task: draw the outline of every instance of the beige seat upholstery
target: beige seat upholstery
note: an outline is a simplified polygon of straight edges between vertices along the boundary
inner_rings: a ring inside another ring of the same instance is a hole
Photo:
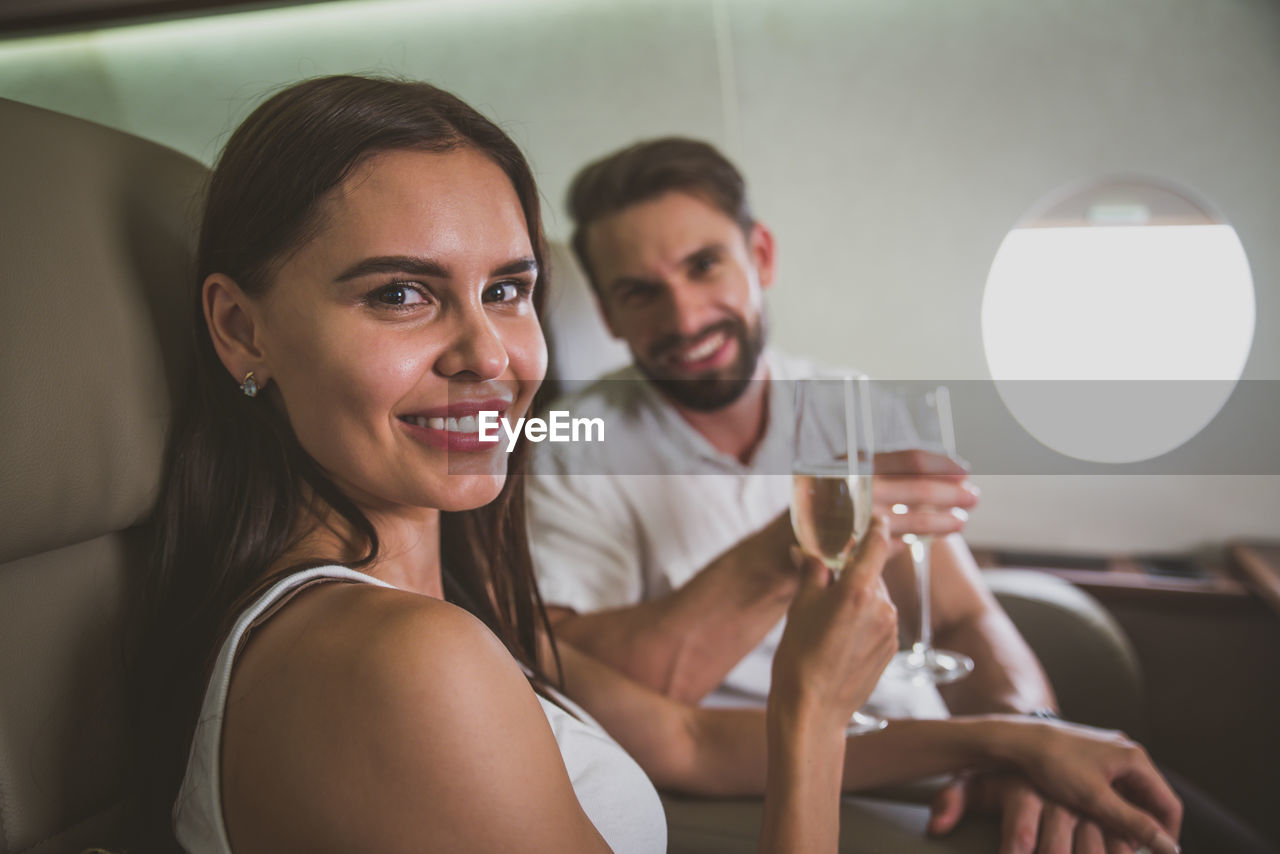
[[[1041,571],[1003,569],[983,572],[986,583],[1041,661],[1056,692],[1064,719],[1100,727],[1121,730],[1142,741],[1146,730],[1145,701],[1140,665],[1135,650],[1119,624],[1096,599],[1068,582]]]
[[[180,347],[188,306],[198,196],[208,170],[169,149],[96,125],[17,103],[0,100],[0,853],[66,851],[110,841],[126,758],[123,753],[119,641],[128,581],[143,560],[136,526],[146,515],[156,490],[172,385],[181,381]]]

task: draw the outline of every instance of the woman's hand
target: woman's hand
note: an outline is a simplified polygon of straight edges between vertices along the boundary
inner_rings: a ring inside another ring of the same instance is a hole
[[[760,844],[763,852],[823,852],[836,850],[844,754],[844,731],[853,712],[865,702],[897,648],[896,614],[880,576],[889,553],[888,524],[878,516],[871,525],[851,562],[834,582],[825,566],[811,559],[802,566],[800,586],[788,612],[788,622],[774,657],[767,716],[768,755],[765,806]]]
[[[794,716],[812,719],[823,729],[828,725],[843,730],[853,712],[865,703],[897,649],[897,613],[880,576],[889,553],[888,526],[883,517],[875,517],[852,559],[836,580],[818,560],[807,559],[801,569],[801,583],[788,612],[787,626],[774,657],[770,705]]]
[[[1174,792],[1155,767],[1144,749],[1121,733],[1064,723],[1033,723],[1021,720],[1009,730],[1013,751],[1012,759],[1041,792],[1079,815],[1093,819],[1109,833],[1131,841],[1135,847],[1145,846],[1158,854],[1176,854],[1183,807]]]

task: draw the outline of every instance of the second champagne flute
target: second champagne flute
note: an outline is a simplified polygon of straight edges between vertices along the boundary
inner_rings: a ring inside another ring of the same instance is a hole
[[[880,434],[886,437],[884,451],[915,449],[957,459],[949,390],[946,386],[909,383],[894,387],[882,384],[877,388],[876,403]],[[924,533],[906,533],[902,539],[910,554],[916,577],[919,617],[917,639],[909,649],[899,652],[893,664],[914,679],[939,684],[950,683],[968,676],[974,668],[974,660],[962,653],[936,648],[932,642],[931,583],[931,564],[934,536]],[[893,513],[905,513],[911,508],[895,504]]]
[[[805,553],[823,562],[834,574],[842,571],[851,553],[868,528],[872,514],[873,424],[868,378],[861,375],[840,375],[800,380],[796,382],[792,497],[789,513],[796,538]],[[846,732],[853,734],[884,728],[886,720],[860,711],[855,712]]]

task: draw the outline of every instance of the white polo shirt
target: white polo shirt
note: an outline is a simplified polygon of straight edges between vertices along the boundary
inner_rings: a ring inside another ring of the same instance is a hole
[[[788,508],[790,498],[791,430],[774,428],[773,414],[793,411],[793,380],[814,375],[816,367],[807,361],[766,350],[771,421],[750,463],[719,451],[681,417],[633,365],[615,372],[554,404],[551,409],[568,411],[571,416],[603,419],[606,442],[536,443],[527,488],[531,545],[541,593],[548,605],[563,606],[582,613],[655,599],[679,587],[724,551],[767,525]],[[760,703],[768,696],[772,658],[784,625],[782,621],[727,675],[722,687],[707,699],[709,705]],[[872,697],[868,709],[889,717],[938,717],[947,714],[937,690],[885,675]]]

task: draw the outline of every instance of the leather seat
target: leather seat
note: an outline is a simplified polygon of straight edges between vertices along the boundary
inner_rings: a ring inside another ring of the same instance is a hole
[[[121,647],[129,585],[142,565],[144,544],[138,526],[148,512],[157,488],[172,387],[182,379],[181,347],[189,301],[198,199],[208,171],[200,163],[155,144],[92,123],[0,99],[0,395],[0,749],[0,853],[71,851],[112,840],[126,760],[122,732]]]

